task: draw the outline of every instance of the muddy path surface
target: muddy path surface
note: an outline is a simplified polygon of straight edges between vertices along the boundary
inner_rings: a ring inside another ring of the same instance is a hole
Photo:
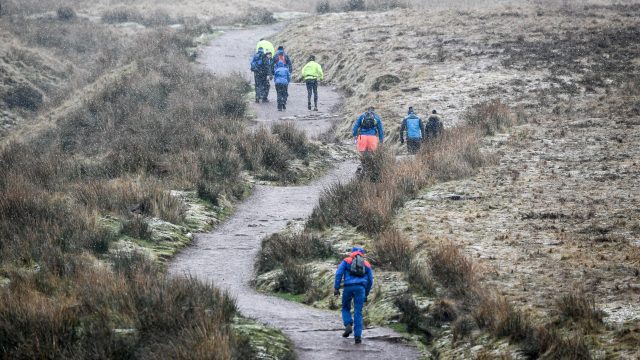
[[[297,355],[301,359],[334,359],[353,354],[362,359],[418,359],[419,355],[416,349],[402,342],[402,337],[388,328],[369,328],[365,330],[363,344],[355,346],[352,337],[347,339],[341,338],[342,326],[339,313],[321,310],[275,297],[257,293],[249,284],[252,278],[254,260],[264,237],[282,230],[290,220],[303,219],[310,214],[324,187],[338,181],[348,179],[354,174],[357,164],[351,161],[339,164],[325,176],[306,186],[286,187],[256,186],[252,195],[244,202],[238,206],[234,214],[227,222],[211,233],[197,235],[193,245],[177,256],[170,266],[169,272],[176,276],[189,274],[203,280],[208,280],[235,296],[241,313],[266,324],[283,330],[294,342]],[[339,94],[326,86],[320,89],[320,112],[309,112],[306,107],[306,89],[301,85],[292,85],[290,91],[290,97],[287,113],[277,113],[274,92],[270,94],[271,102],[264,104],[252,104],[259,124],[267,125],[274,122],[292,120],[309,135],[317,135],[330,127],[331,120],[339,115],[331,112],[339,106]],[[247,69],[255,44],[261,37],[270,35],[281,29],[283,25],[278,25],[242,30],[228,31],[201,52],[200,62],[219,75],[238,72],[248,77],[252,74]],[[301,60],[296,64],[294,59],[295,72],[299,72]]]

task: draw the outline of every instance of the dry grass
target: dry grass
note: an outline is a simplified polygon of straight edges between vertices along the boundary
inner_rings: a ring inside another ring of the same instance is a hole
[[[301,264],[297,264],[293,261],[285,261],[282,265],[282,274],[279,276],[276,291],[281,291],[296,294],[305,294],[312,286],[312,281],[311,270],[307,265]]]
[[[129,264],[124,267],[129,273],[111,272],[103,268],[97,268],[78,258],[64,257],[60,259],[68,267],[63,277],[43,270],[39,272],[17,272],[10,275],[12,281],[9,287],[0,289],[0,344],[5,356],[28,358],[62,358],[73,359],[96,358],[129,358],[141,353],[150,358],[165,357],[175,358],[189,352],[191,358],[230,358],[237,350],[238,339],[229,331],[229,324],[236,311],[233,299],[210,286],[193,279],[167,279],[159,275],[149,265],[132,265],[131,262],[147,261],[140,258],[128,260]],[[217,346],[210,346],[213,341]]]
[[[486,135],[493,135],[498,132],[502,132],[514,125],[516,121],[513,113],[509,106],[504,103],[499,99],[495,99],[487,102],[477,104],[466,111],[463,117],[468,125],[477,128]]]
[[[316,258],[327,258],[337,255],[331,244],[327,243],[318,236],[306,233],[301,233],[289,235],[276,234],[263,239],[261,249],[256,264],[256,269],[258,273],[262,273],[270,271],[291,261],[297,261],[310,260]]]
[[[453,295],[458,297],[475,296],[474,292],[477,285],[478,278],[476,274],[476,268],[471,260],[461,252],[460,246],[452,243],[446,243],[440,245],[431,252],[431,272],[436,280],[437,280],[453,293]]]
[[[590,331],[598,327],[603,324],[604,313],[596,306],[594,297],[584,292],[584,291],[577,290],[574,292],[565,294],[556,299],[556,306],[561,316],[579,323],[582,328],[587,331]]]
[[[396,230],[392,229],[386,231],[376,238],[373,243],[373,249],[372,254],[368,256],[374,264],[385,269],[404,271],[408,271],[412,263],[414,247],[411,242]]]

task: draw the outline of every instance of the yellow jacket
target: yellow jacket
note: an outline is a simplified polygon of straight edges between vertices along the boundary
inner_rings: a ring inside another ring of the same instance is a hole
[[[275,52],[274,47],[272,43],[266,40],[262,40],[258,42],[256,46],[256,53],[258,49],[258,48],[262,47],[264,51],[265,54],[269,52],[271,52],[272,55],[275,56]]]
[[[304,81],[311,80],[317,80],[322,81],[324,76],[323,71],[321,65],[314,61],[310,61],[302,68],[302,77]]]

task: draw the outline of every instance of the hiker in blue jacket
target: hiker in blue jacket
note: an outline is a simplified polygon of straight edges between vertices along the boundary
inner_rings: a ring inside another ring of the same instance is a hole
[[[352,132],[357,149],[361,153],[376,151],[378,143],[383,143],[384,139],[384,131],[380,117],[375,113],[373,107],[369,107],[366,112],[359,116],[359,117],[353,125]]]
[[[291,74],[288,68],[283,62],[279,61],[277,65],[274,74],[274,80],[276,88],[277,96],[277,101],[278,111],[286,110],[286,104],[288,97],[288,85],[291,80]]]
[[[403,119],[400,131],[400,142],[404,144],[404,134],[406,130],[407,136],[407,149],[410,154],[416,154],[420,148],[422,142],[424,138],[424,127],[421,118],[416,115],[414,111],[413,107],[409,107],[408,115]]]
[[[268,98],[270,87],[269,78],[271,75],[271,53],[265,53],[263,48],[260,47],[252,59],[251,64],[251,71],[254,73],[255,89],[256,94],[255,99],[256,103],[261,101],[268,102]]]
[[[348,337],[353,331],[356,345],[361,343],[363,323],[362,310],[364,305],[367,301],[368,296],[373,285],[373,272],[370,263],[364,259],[365,250],[360,247],[353,247],[350,256],[344,259],[339,266],[336,272],[334,286],[334,294],[336,297],[340,295],[340,284],[344,283],[342,299],[342,317],[345,330],[342,337]],[[354,313],[352,319],[351,312],[351,302],[354,301]]]

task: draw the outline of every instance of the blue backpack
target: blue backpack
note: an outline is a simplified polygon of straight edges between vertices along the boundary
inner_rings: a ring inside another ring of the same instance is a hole
[[[256,72],[254,71],[258,71],[263,64],[263,54],[259,53],[257,53],[253,58],[251,64],[251,71]]]

